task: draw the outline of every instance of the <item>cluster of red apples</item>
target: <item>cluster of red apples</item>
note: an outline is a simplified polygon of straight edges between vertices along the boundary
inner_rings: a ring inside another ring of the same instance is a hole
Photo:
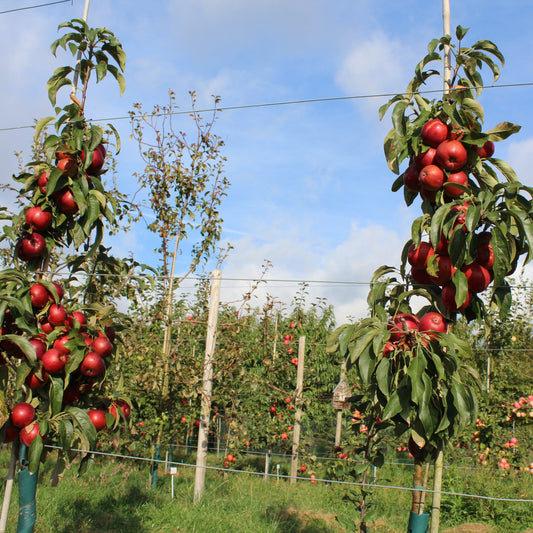
[[[89,327],[86,315],[80,310],[70,311],[63,303],[64,290],[60,284],[41,280],[32,284],[29,289],[29,296],[35,318],[36,334],[28,338],[35,353],[36,361],[30,361],[18,345],[6,339],[0,342],[0,365],[6,365],[10,356],[26,362],[28,370],[23,386],[27,401],[16,404],[11,412],[11,425],[6,428],[5,443],[17,437],[28,447],[39,432],[39,427],[34,407],[40,404],[39,397],[44,400],[51,394],[50,390],[52,378],[60,378],[65,385],[62,397],[63,408],[75,404],[89,393],[97,381],[104,377],[107,360],[114,352],[115,331],[112,326],[108,326],[102,331]],[[23,335],[8,309],[5,314],[0,331],[0,335]],[[100,409],[91,409],[87,413],[98,431],[106,426],[106,412]],[[124,402],[112,402],[108,411],[116,418],[121,414],[117,412],[117,404],[126,419],[129,415],[129,406]],[[23,417],[19,416],[19,412],[25,413]]]
[[[58,180],[67,184],[58,190],[47,190],[51,174],[54,169],[50,168],[39,173],[35,190],[32,200],[32,204],[25,213],[25,221],[24,234],[19,240],[16,246],[18,257],[24,261],[29,261],[39,259],[45,256],[47,246],[45,237],[54,230],[54,222],[60,221],[62,214],[71,219],[79,210],[72,189],[69,185],[74,179],[86,179],[88,188],[93,186],[92,179],[100,174],[104,164],[106,153],[105,147],[101,142],[92,153],[90,163],[86,158],[84,150],[73,153],[66,149],[56,151],[55,169],[60,170],[60,176]]]
[[[439,335],[447,331],[447,323],[444,317],[438,312],[431,311],[426,313],[420,318],[417,315],[409,313],[401,313],[397,314],[388,321],[387,328],[390,333],[389,339],[385,345],[383,353],[383,357],[391,357],[394,352],[398,349],[405,351],[411,350],[420,342],[427,346],[430,341],[437,340]]]
[[[459,198],[468,187],[468,175],[465,170],[469,157],[469,150],[473,150],[483,159],[491,157],[494,152],[494,145],[493,141],[488,141],[481,147],[466,145],[461,141],[463,132],[455,127],[450,128],[441,119],[432,119],[425,124],[421,131],[421,139],[424,145],[428,147],[416,155],[403,175],[404,186],[413,191],[419,192],[423,199],[434,201],[438,190],[443,189],[446,196],[450,198]]]

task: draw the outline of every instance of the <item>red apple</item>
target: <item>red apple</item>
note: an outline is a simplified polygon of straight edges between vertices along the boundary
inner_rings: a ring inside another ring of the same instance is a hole
[[[20,240],[18,253],[20,258],[25,261],[38,258],[42,256],[45,252],[46,248],[46,242],[43,236],[39,233],[33,232]]]
[[[423,241],[421,241],[417,247],[414,243],[409,247],[407,259],[409,263],[413,268],[420,269],[425,269],[429,258],[435,254],[434,250],[430,243]]]
[[[5,430],[5,435],[3,443],[8,443],[12,442],[17,438],[19,434],[19,430],[13,426],[12,425],[8,425]]]
[[[38,360],[42,360],[43,355],[46,351],[46,345],[42,339],[38,337],[35,337],[29,340],[30,343],[33,347],[35,351],[37,359]]]
[[[100,375],[104,372],[105,368],[105,363],[102,357],[97,353],[93,352],[89,352],[84,358],[80,366],[80,372],[84,375],[88,377],[96,377]]]
[[[87,323],[87,319],[84,313],[75,310],[72,314],[67,317],[65,324],[66,328],[73,329],[77,324],[77,326],[81,332],[84,329]]]
[[[105,428],[107,424],[106,421],[106,415],[105,411],[98,409],[93,409],[87,413],[97,431],[99,431]]]
[[[419,170],[428,165],[434,164],[434,161],[436,152],[436,148],[432,147],[425,151],[418,154],[414,159],[414,163],[415,167]]]
[[[73,193],[70,189],[66,188],[61,190],[55,197],[57,205],[60,211],[66,214],[75,214],[78,210],[78,206],[75,201]]]
[[[478,154],[481,159],[491,158],[493,154],[494,154],[495,148],[494,142],[490,141],[486,141],[482,147],[479,147],[475,146],[474,149]]]
[[[425,123],[421,131],[421,136],[423,143],[432,147],[436,147],[440,144],[447,139],[448,133],[448,128],[446,124],[439,119],[433,119]]]
[[[41,379],[36,375],[34,371],[30,371],[28,375],[25,380],[25,384],[30,388],[33,390],[40,388],[46,383],[46,379]],[[45,376],[42,377],[45,378]]]
[[[128,403],[122,400],[117,400],[112,403],[109,408],[109,411],[116,419],[118,415],[118,407],[122,412],[124,418],[128,419],[130,415],[131,409]],[[184,421],[184,417],[182,417],[182,421]]]
[[[467,150],[461,142],[457,140],[446,140],[437,147],[435,158],[435,162],[446,170],[455,172],[461,169],[466,164],[468,157]]]
[[[441,188],[445,180],[444,172],[439,166],[435,165],[428,165],[423,167],[419,174],[419,178],[422,188],[428,191],[435,191]]]
[[[387,328],[391,332],[390,339],[393,342],[399,341],[400,339],[414,331],[418,331],[419,327],[419,320],[417,316],[409,313],[399,313],[390,319]]]
[[[38,179],[38,186],[40,190],[43,195],[46,195],[47,191],[47,186],[49,178],[49,172],[44,172],[42,173],[41,173]]]
[[[44,370],[48,373],[52,375],[56,375],[60,374],[63,370],[65,366],[68,359],[68,354],[56,348],[51,348],[45,352],[42,358],[42,362]]]
[[[52,347],[68,355],[71,352],[69,348],[66,347],[66,345],[71,339],[68,333],[59,337],[55,340]]]
[[[444,185],[444,191],[449,197],[456,198],[462,195],[465,191],[462,189],[453,185],[450,185],[450,183],[454,184],[458,184],[464,187],[468,187],[468,175],[463,171],[457,171],[459,172],[450,173],[446,180],[447,184]]]
[[[34,407],[30,403],[22,402],[15,405],[11,413],[11,420],[14,426],[18,428],[22,428],[30,424],[34,420],[35,416],[35,411]]]
[[[456,289],[452,283],[449,283],[443,287],[441,297],[442,301],[446,308],[450,310],[451,312],[455,312],[466,309],[470,303],[471,297],[469,292],[467,292],[466,300],[462,304],[458,305],[456,302]]]
[[[421,317],[420,322],[420,326],[419,328],[422,333],[427,333],[432,332],[439,333],[443,333],[447,331],[447,323],[443,316],[439,313],[435,312],[428,312]],[[429,335],[433,339],[439,335]]]
[[[25,219],[27,224],[34,230],[40,232],[46,231],[50,226],[52,222],[52,215],[50,211],[44,210],[39,206],[33,206],[28,209],[25,215]]]
[[[19,439],[21,443],[28,447],[31,445],[32,441],[36,438],[39,433],[39,426],[37,421],[34,421],[20,430],[19,435]]]
[[[460,269],[465,275],[467,279],[469,291],[476,293],[484,291],[489,285],[491,281],[491,277],[489,272],[486,268],[475,262],[464,266]]]
[[[419,192],[421,188],[419,177],[419,171],[413,163],[406,170],[403,175],[403,182],[405,186],[410,190],[417,192]]]
[[[69,155],[57,161],[56,165],[66,176],[73,177],[77,175],[77,165],[75,159]]]
[[[36,308],[41,308],[48,303],[49,299],[49,294],[46,288],[42,284],[36,283],[30,287],[31,305]]]
[[[108,326],[104,328],[104,330],[105,336],[108,338],[111,343],[113,343],[116,337],[116,333],[114,328],[112,327],[114,326]]]
[[[64,326],[67,315],[65,308],[61,304],[57,304],[53,303],[50,307],[48,313],[48,321],[53,327],[60,326]]]
[[[102,357],[107,357],[112,353],[113,349],[113,345],[108,338],[101,334],[99,334],[92,342],[91,349]]]
[[[395,346],[392,342],[388,341],[387,341],[384,348],[382,356],[385,358],[389,357],[395,350]]]
[[[437,273],[434,277],[430,275],[432,280],[434,284],[441,286],[445,284],[450,281],[452,277],[456,270],[449,256],[445,255],[437,256],[436,260],[437,262]]]
[[[92,155],[92,162],[86,170],[88,174],[93,175],[100,171],[103,167],[106,154],[105,148],[103,144],[99,144],[94,151]]]
[[[413,267],[411,270],[411,276],[415,285],[433,285],[433,280],[427,272],[425,268],[418,269]]]
[[[56,282],[52,282],[56,290],[57,294],[57,300],[58,302],[61,301],[64,295],[64,291],[61,285]]]

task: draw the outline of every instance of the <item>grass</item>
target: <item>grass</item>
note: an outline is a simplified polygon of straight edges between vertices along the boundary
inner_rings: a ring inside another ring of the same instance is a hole
[[[215,470],[207,470],[205,494],[200,503],[193,505],[194,469],[181,466],[175,479],[175,498],[171,500],[171,478],[161,472],[156,489],[149,489],[149,464],[102,458],[83,476],[77,477],[74,469],[67,472],[57,487],[50,487],[51,460],[41,467],[37,496],[37,524],[34,533],[149,533],[183,532],[190,533],[344,533],[358,530],[358,507],[346,497],[349,491],[345,485],[303,482],[293,485],[285,480],[264,482],[261,476],[226,473]],[[493,502],[444,495],[443,499],[442,530],[476,522],[479,531],[495,533],[512,531],[518,533],[533,527],[532,504]],[[480,494],[496,494],[501,497],[516,497],[524,493],[529,500],[533,497],[532,479],[530,474],[502,477],[501,473],[470,471],[455,468],[446,470],[444,490]],[[409,492],[390,489],[375,489],[370,498],[369,531],[379,533],[406,532],[411,496]],[[386,466],[378,472],[377,483],[410,487],[412,471],[408,467]],[[7,532],[16,532],[17,510],[17,494],[15,485]],[[7,452],[0,452],[0,471],[7,472]]]

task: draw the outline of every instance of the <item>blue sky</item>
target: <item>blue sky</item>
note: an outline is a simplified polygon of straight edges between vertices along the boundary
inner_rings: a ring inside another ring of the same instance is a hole
[[[222,107],[403,92],[430,40],[443,34],[441,1],[405,0],[401,3],[388,0],[185,0],[144,2],[117,0],[91,0],[88,25],[109,28],[121,41],[127,54],[126,91],[122,99],[112,79],[92,87],[87,108],[88,118],[126,117],[135,102],[142,102],[145,110],[167,102],[167,89],[174,90],[181,110],[189,110],[189,90],[198,92],[198,108],[210,108],[212,94],[220,95]],[[383,140],[390,127],[390,116],[379,122],[378,109],[388,98],[362,98],[222,111],[214,131],[225,140],[226,173],[232,185],[222,208],[224,224],[223,242],[229,241],[235,247],[223,267],[223,277],[242,280],[226,282],[223,297],[230,301],[248,289],[266,258],[273,263],[266,278],[280,280],[341,281],[362,283],[341,285],[309,283],[311,297],[326,297],[335,307],[339,320],[364,314],[367,283],[375,269],[382,264],[398,265],[403,244],[409,238],[411,220],[420,213],[418,201],[411,209],[405,207],[402,194],[389,191],[395,176],[388,170],[383,153]],[[58,36],[57,26],[63,21],[82,16],[84,0],[0,15],[2,89],[0,129],[23,126],[52,113],[44,85],[54,69],[72,60],[65,52],[53,58],[48,47]],[[470,27],[466,43],[486,38],[495,42],[507,60],[498,84],[533,83],[532,40],[533,4],[527,0],[451,0],[451,27]],[[521,132],[497,146],[497,156],[511,164],[525,184],[533,185],[529,162],[533,149],[533,115],[530,104],[533,86],[487,89],[482,96],[486,130],[505,120],[522,124]],[[123,150],[118,157],[118,186],[127,193],[137,190],[133,173],[142,170],[142,163],[129,137],[130,125],[126,120],[113,122],[122,136]],[[116,255],[134,254],[138,261],[155,264],[154,238],[141,223],[133,231],[110,240]],[[0,131],[0,151],[3,161],[2,183],[18,170],[14,150],[22,150],[28,160],[31,129]],[[288,304],[299,288],[295,281],[269,283],[264,290]],[[0,11],[44,2],[3,0]],[[185,117],[179,127],[189,127]],[[488,72],[484,82],[493,83]]]

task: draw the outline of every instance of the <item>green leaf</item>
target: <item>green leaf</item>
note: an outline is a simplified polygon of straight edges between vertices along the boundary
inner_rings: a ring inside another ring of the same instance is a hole
[[[463,40],[465,36],[469,30],[469,28],[463,28],[462,26],[458,25],[456,28],[456,36],[459,41]]]
[[[424,357],[420,354],[412,358],[408,368],[407,373],[411,379],[411,401],[418,406],[422,400],[424,390],[424,386],[422,380],[422,376],[427,365]]]
[[[383,412],[382,420],[384,421],[388,420],[392,418],[401,412],[403,408],[398,391],[394,391],[388,400]]]
[[[114,76],[118,83],[120,90],[120,95],[122,96],[125,91],[126,87],[126,82],[124,77],[114,65],[108,65],[107,70]]]
[[[73,425],[71,421],[67,419],[60,419],[58,422],[58,431],[60,439],[60,443],[63,450],[66,454],[72,446],[73,442],[74,434],[74,429]]]
[[[507,138],[511,135],[517,133],[522,128],[519,125],[508,122],[502,122],[490,130],[486,131],[485,133],[490,141],[497,142],[503,140]]]
[[[378,386],[381,391],[385,396],[389,396],[390,392],[390,359],[386,357],[381,359],[377,366],[376,371],[376,379]]]
[[[64,410],[71,415],[73,420],[79,428],[87,440],[89,444],[90,449],[94,449],[96,442],[97,435],[96,433],[96,429],[89,417],[85,411],[79,408],[73,406],[69,406]]]
[[[464,98],[461,104],[464,109],[471,112],[478,117],[481,122],[484,123],[484,112],[483,108],[479,102],[473,99],[469,98]]]
[[[49,407],[51,418],[60,413],[62,408],[63,394],[63,380],[58,377],[54,377],[50,376],[50,380],[51,382],[49,400],[50,398],[50,403]]]
[[[498,159],[494,158],[490,158],[490,163],[498,169],[504,176],[509,182],[514,182],[518,181],[516,174],[512,168],[505,161]]]
[[[41,458],[42,453],[44,448],[42,439],[40,434],[38,434],[31,443],[28,453],[28,468],[30,473],[34,473],[38,470]]]

